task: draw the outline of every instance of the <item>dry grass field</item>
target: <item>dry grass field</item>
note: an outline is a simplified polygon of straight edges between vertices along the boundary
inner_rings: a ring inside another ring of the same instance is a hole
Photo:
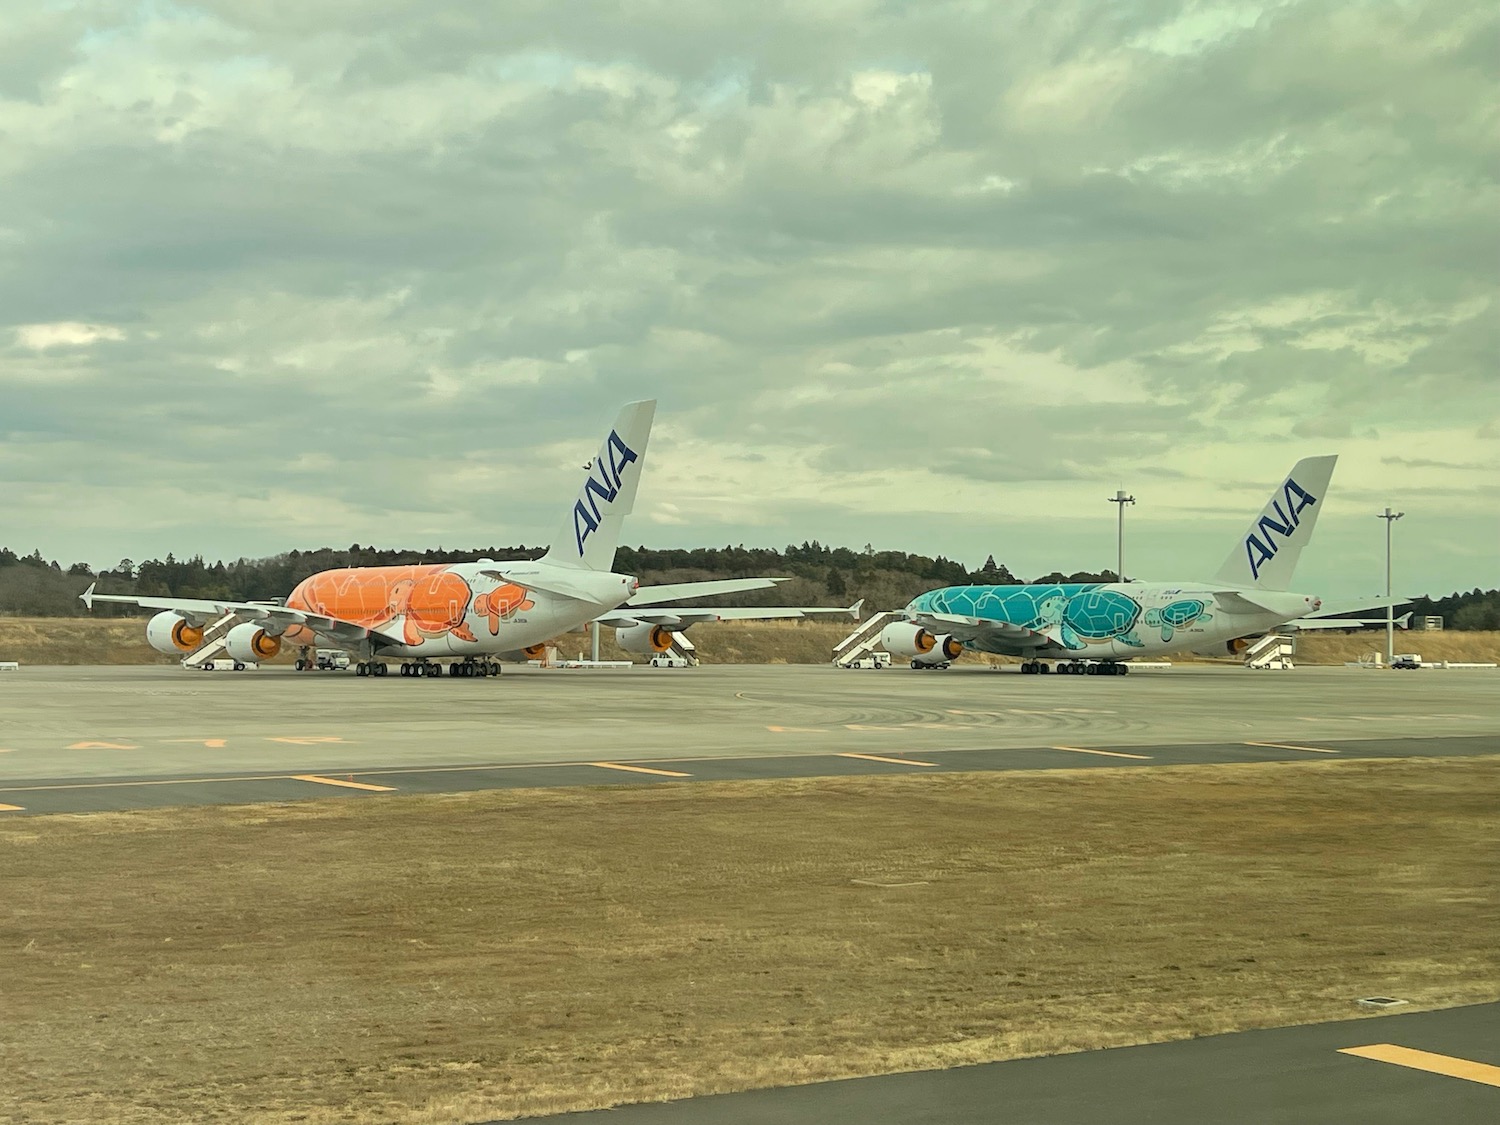
[[[130,664],[174,662],[151,649],[144,640],[144,619],[34,618],[0,618],[0,658],[29,664]],[[853,627],[847,620],[825,621],[703,624],[693,627],[689,634],[704,663],[787,664],[827,664],[833,648]],[[1398,633],[1396,651],[1418,651],[1429,660],[1500,661],[1500,633]],[[1305,634],[1298,638],[1297,661],[1309,664],[1339,664],[1385,646],[1383,633],[1368,632],[1357,634]],[[563,658],[587,654],[589,643],[585,634],[572,634],[556,642]],[[606,659],[630,658],[615,646],[611,629],[601,639],[601,656]],[[1008,663],[1008,658],[966,653],[965,662]],[[287,662],[296,654],[287,652],[277,660]],[[1173,659],[1194,659],[1188,654]]]
[[[456,1122],[1349,1017],[1356,997],[1382,992],[1433,1006],[1500,999],[1500,758],[1301,763],[565,789],[0,820],[0,1058],[0,1120],[11,1123]]]

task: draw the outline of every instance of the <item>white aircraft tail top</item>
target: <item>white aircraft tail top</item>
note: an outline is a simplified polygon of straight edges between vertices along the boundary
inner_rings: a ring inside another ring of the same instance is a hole
[[[559,566],[606,572],[612,567],[623,520],[633,509],[656,406],[655,399],[625,404],[595,458],[588,464],[586,477],[576,499],[554,537],[543,561]]]
[[[1232,588],[1257,588],[1272,591],[1288,591],[1301,552],[1310,539],[1337,460],[1337,455],[1304,458],[1297,463],[1235,546],[1216,575],[1216,581]]]

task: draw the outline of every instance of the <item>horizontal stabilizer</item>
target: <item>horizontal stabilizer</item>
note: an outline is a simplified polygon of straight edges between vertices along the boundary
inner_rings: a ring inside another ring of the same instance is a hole
[[[703,597],[771,588],[781,582],[790,580],[785,578],[743,578],[681,583],[642,587],[627,601],[629,606],[653,605],[689,597]]]
[[[477,572],[483,576],[561,598],[587,602],[597,602],[599,590],[590,590],[583,584],[570,581],[563,575],[554,571],[543,577],[538,577],[535,567],[522,573],[515,570],[495,568]]]

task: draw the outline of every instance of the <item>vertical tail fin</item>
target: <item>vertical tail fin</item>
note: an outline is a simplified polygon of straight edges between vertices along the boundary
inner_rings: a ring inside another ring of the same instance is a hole
[[[606,572],[611,569],[623,520],[633,508],[656,406],[655,399],[625,404],[595,457],[587,467],[587,474],[577,497],[553,539],[544,561],[560,566]]]
[[[1302,459],[1297,463],[1229,554],[1214,580],[1231,587],[1251,587],[1282,592],[1289,588],[1301,550],[1309,541],[1337,460],[1336,454]]]

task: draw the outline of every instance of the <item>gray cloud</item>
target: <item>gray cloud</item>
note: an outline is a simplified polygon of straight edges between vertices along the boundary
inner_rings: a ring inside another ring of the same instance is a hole
[[[541,539],[615,403],[646,393],[663,398],[653,461],[630,538],[663,543],[845,539],[1041,569],[1102,565],[1113,531],[1102,496],[1141,480],[1139,563],[1183,573],[1179,521],[1206,532],[1199,510],[1222,510],[1225,537],[1298,455],[1343,452],[1324,534],[1353,551],[1368,499],[1411,495],[1460,547],[1424,561],[1435,587],[1493,580],[1495,541],[1474,520],[1493,509],[1493,481],[1460,465],[1491,466],[1500,410],[1495,103],[1500,17],[1469,4],[1168,3],[900,4],[869,0],[669,7],[570,3],[210,2],[167,7],[99,1],[6,21],[0,57],[0,466],[14,546],[103,561],[175,550],[257,554],[323,542]]]

